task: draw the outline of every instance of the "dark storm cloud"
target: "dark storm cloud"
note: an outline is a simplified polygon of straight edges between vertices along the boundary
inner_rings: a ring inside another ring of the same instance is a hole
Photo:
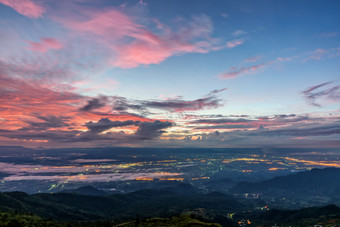
[[[223,88],[221,89],[216,89],[210,92],[207,96],[212,96],[220,93],[226,90],[227,90],[227,88]]]
[[[229,71],[223,72],[220,76],[221,79],[232,79],[238,77],[242,75],[253,73],[255,73],[264,67],[268,64],[270,63],[268,62],[264,63],[263,63],[247,67],[238,68],[234,67],[232,67]]]
[[[70,126],[70,124],[66,122],[71,119],[69,117],[59,116],[50,115],[46,116],[42,116],[38,114],[35,114],[37,115],[33,115],[40,121],[28,121],[30,120],[23,121],[30,126],[22,128],[24,130],[46,130],[50,128],[58,128],[63,127]]]
[[[96,111],[92,112],[92,113],[98,116],[105,117],[120,117],[133,118],[137,117],[138,118],[147,120],[149,118],[144,117],[143,115],[129,112],[123,111],[116,113],[106,113]]]
[[[255,127],[251,125],[237,124],[230,124],[226,125],[218,125],[206,126],[196,127],[193,129],[242,129],[253,128]]]
[[[307,116],[298,116],[294,114],[288,114],[290,115],[283,114],[281,115],[276,115],[272,117],[270,116],[262,116],[257,118],[257,119],[262,121],[266,121],[270,123],[291,123],[303,121],[310,120],[314,120],[309,117]],[[317,119],[313,119],[315,120]]]
[[[221,119],[201,119],[189,122],[191,123],[198,124],[220,124],[241,123],[245,123],[254,122],[254,120],[252,120],[241,118],[236,119],[228,118],[223,118]]]
[[[158,120],[150,122],[128,121],[112,121],[104,118],[96,123],[92,123],[87,125],[89,127],[90,131],[82,133],[75,139],[83,141],[100,140],[108,140],[112,141],[116,140],[118,144],[119,143],[125,142],[129,143],[133,143],[137,141],[144,140],[150,140],[156,138],[160,136],[165,132],[164,129],[174,126],[174,123],[167,121],[163,122]],[[102,134],[97,134],[111,128],[118,127],[128,126],[130,125],[134,125],[139,127],[134,134],[125,134],[123,131],[119,132],[109,132]]]
[[[9,138],[15,139],[32,140],[40,140],[38,141],[44,140],[51,141],[67,142],[75,139],[77,135],[81,131],[64,131],[60,130],[56,131],[32,131],[22,130],[18,129],[20,130],[0,130],[0,136],[3,136]]]
[[[124,97],[118,96],[103,96],[89,100],[87,104],[79,109],[81,111],[91,111],[91,112],[99,115],[104,113],[95,112],[95,110],[105,106],[112,106],[112,112],[118,114],[131,115],[138,115],[139,117],[148,115],[153,114],[152,110],[161,110],[171,112],[200,111],[198,110],[217,108],[223,106],[223,101],[216,96],[227,89],[220,89],[218,90],[214,90],[209,93],[205,96],[201,98],[193,100],[184,100],[180,97],[174,98],[176,99],[162,100],[157,99],[151,100],[146,100],[128,99]]]
[[[340,85],[331,87],[325,88],[326,86],[335,83],[332,81],[328,82],[326,82],[309,88],[302,92],[302,93],[305,98],[307,102],[315,106],[320,107],[322,106],[318,103],[317,104],[317,99],[322,98],[326,98],[331,100],[338,101],[340,100]]]
[[[317,127],[294,128],[287,128],[271,130],[263,130],[252,132],[249,134],[256,135],[277,136],[297,136],[301,137],[312,136],[324,136],[336,134],[340,134],[340,126],[339,124],[335,124],[333,125],[328,125]]]
[[[145,101],[141,104],[146,107],[165,110],[172,112],[176,112],[193,111],[209,108],[216,108],[220,106],[221,106],[220,101],[220,100],[210,97],[206,97],[208,98],[204,98],[190,101],[180,100],[159,101],[155,100],[156,101]]]
[[[262,124],[269,125],[282,125],[290,123],[296,123],[306,121],[310,121],[321,120],[319,119],[313,119],[306,116],[299,116],[292,114],[287,115],[282,113],[282,115],[266,116],[259,116],[250,120],[248,116],[236,116],[241,118],[209,118],[209,117],[192,121],[189,123],[194,124],[211,124],[211,126],[199,126],[194,129],[218,129],[249,128],[253,128]]]
[[[223,106],[222,101],[221,99],[217,98],[217,96],[216,95],[227,89],[221,89],[219,90],[214,90],[204,97],[199,99],[193,100],[183,100],[179,98],[178,99],[168,100],[158,100],[146,101],[142,101],[142,106],[149,107],[147,108],[152,108],[166,110],[172,112],[196,111],[199,110],[206,109],[219,108],[217,107]]]
[[[280,114],[282,115],[275,115],[275,117],[284,118],[292,117],[296,117],[296,114],[288,114],[290,115],[284,114]]]
[[[149,140],[158,137],[163,133],[166,132],[162,129],[168,128],[175,125],[174,124],[174,123],[168,121],[164,122],[156,120],[157,121],[151,122],[140,122],[139,127],[134,135],[137,139],[144,140]]]
[[[22,129],[16,130],[6,130],[0,129],[0,136],[4,136],[8,138],[16,139],[33,140],[38,140],[40,141],[45,140],[51,142],[51,141],[62,142],[80,142],[103,141],[110,141],[115,144],[128,143],[134,143],[138,141],[145,140],[150,140],[156,138],[160,136],[165,132],[164,129],[174,126],[174,123],[167,121],[163,122],[158,120],[150,122],[128,121],[111,121],[105,118],[104,118],[95,123],[90,122],[86,124],[90,130],[86,132],[82,132],[77,130],[69,131],[56,130],[50,131],[30,131]],[[132,125],[138,126],[138,128],[134,134],[125,134],[123,131],[119,132],[109,132],[102,134],[98,134],[104,131],[114,127],[120,127],[127,126]]]
[[[84,106],[79,109],[81,111],[90,111],[101,108],[102,107],[106,106],[106,103],[108,99],[107,97],[100,97],[98,98],[94,98],[90,100],[88,100],[88,103]]]
[[[113,98],[112,96],[113,110],[120,111],[126,111],[130,109],[135,110],[137,110],[141,111],[145,109],[139,104],[137,100],[130,100],[124,97],[114,96]]]
[[[126,121],[111,121],[110,119],[106,118],[102,118],[96,123],[95,123],[91,121],[86,123],[85,125],[89,130],[91,132],[95,133],[99,133],[110,129],[114,127],[120,127],[132,125],[137,125],[141,122],[137,121],[128,120]]]

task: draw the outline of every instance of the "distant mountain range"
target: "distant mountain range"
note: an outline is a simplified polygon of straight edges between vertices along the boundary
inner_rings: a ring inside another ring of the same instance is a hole
[[[81,195],[98,196],[106,196],[110,194],[109,192],[102,190],[100,190],[94,187],[90,186],[84,186],[74,189],[69,189],[60,191],[59,193],[63,193],[76,194]]]
[[[258,193],[263,198],[268,197],[295,200],[315,200],[319,199],[322,203],[333,203],[340,204],[340,168],[327,168],[323,169],[313,169],[309,171],[297,173],[285,176],[278,177],[268,180],[254,183],[244,182],[238,184],[228,191],[233,194]]]

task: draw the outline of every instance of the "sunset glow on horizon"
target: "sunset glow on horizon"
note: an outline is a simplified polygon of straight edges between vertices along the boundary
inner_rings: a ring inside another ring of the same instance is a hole
[[[21,146],[34,148],[93,147],[127,146],[132,147],[340,147],[340,13],[340,3],[336,1],[265,1],[177,1],[137,0],[133,1],[115,0],[64,0],[60,1],[44,0],[0,0],[0,44],[0,146]],[[147,175],[137,175],[136,180],[155,179]],[[338,164],[324,163],[323,166],[338,166]],[[168,179],[181,179],[171,175]],[[274,171],[281,168],[270,168]]]

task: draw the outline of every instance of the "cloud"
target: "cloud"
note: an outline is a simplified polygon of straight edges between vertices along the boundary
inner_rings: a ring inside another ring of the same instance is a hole
[[[239,36],[247,34],[247,32],[241,30],[237,30],[233,32],[230,34],[234,36]]]
[[[340,85],[330,87],[329,85],[334,83],[332,80],[331,82],[327,82],[313,86],[303,91],[302,93],[308,103],[318,107],[322,106],[316,102],[317,99],[324,98],[334,101],[339,101],[340,99]]]
[[[300,116],[293,114],[285,115],[287,114],[280,114],[282,115],[250,117],[252,116],[237,116],[234,118],[229,118],[223,117],[215,118],[217,117],[211,118],[212,117],[202,115],[200,119],[189,121],[188,124],[196,130],[200,130],[201,129],[206,130],[221,129],[254,129],[256,128],[261,129],[267,128],[271,128],[275,129],[294,125],[301,125],[303,124],[321,122],[326,119],[320,118],[311,118],[308,116]],[[236,131],[232,130],[230,131]]]
[[[221,17],[226,18],[228,18],[230,16],[226,13],[221,13]]]
[[[113,110],[121,112],[124,112],[130,110],[136,110],[139,112],[143,112],[141,113],[146,114],[148,113],[145,109],[141,104],[140,101],[129,99],[128,99],[124,97],[115,96],[114,98],[113,96]]]
[[[70,87],[66,86],[50,84],[49,85],[43,84],[41,80],[26,79],[15,77],[16,76],[11,77],[2,73],[0,68],[0,108],[2,119],[8,119],[8,123],[16,125],[16,122],[21,122],[20,117],[24,115],[24,118],[35,118],[37,117],[41,120],[52,120],[53,118],[48,119],[41,116],[53,116],[58,113],[69,114],[77,108],[73,105],[76,105],[83,100],[83,96],[72,92]],[[39,115],[34,114],[39,112]],[[30,122],[28,119],[26,122]]]
[[[324,56],[330,52],[329,50],[320,48],[318,49],[314,50],[316,51],[311,52],[307,55],[310,55],[304,59],[303,60],[302,62],[306,62],[310,60],[321,60]]]
[[[139,173],[133,172],[129,173],[125,172],[120,172],[118,173],[87,174],[77,175],[67,175],[69,176],[61,175],[55,175],[51,176],[41,175],[15,175],[9,176],[4,178],[5,181],[11,181],[34,180],[53,181],[62,182],[85,182],[90,183],[94,182],[117,181],[123,181],[143,179],[158,179],[162,178],[182,175],[182,173],[155,172],[137,172]]]
[[[220,124],[237,123],[247,123],[252,122],[255,120],[251,120],[243,118],[234,119],[230,118],[221,118],[219,119],[201,119],[189,122],[195,124]]]
[[[86,38],[86,39],[111,49],[109,59],[111,65],[122,68],[132,68],[142,65],[157,64],[174,55],[189,53],[205,53],[219,49],[218,40],[211,37],[213,30],[213,23],[207,15],[192,16],[189,20],[179,19],[177,25],[172,28],[152,18],[145,18],[137,21],[138,17],[129,15],[116,8],[107,8],[104,10],[93,8],[86,8],[80,5],[75,4],[72,11],[65,12],[63,17],[54,16],[53,19],[68,29],[75,34]],[[143,24],[137,22],[141,21],[148,21],[150,29]],[[157,26],[153,27],[151,22]]]
[[[36,131],[29,131],[25,129],[9,130],[1,130],[0,128],[0,136],[7,138],[23,140],[27,140],[32,142],[38,142],[41,144],[53,141],[64,142],[69,142],[73,141],[74,142],[79,141],[75,139],[80,132],[80,131],[73,130],[73,131],[58,130],[44,131],[40,130]]]
[[[262,59],[262,55],[258,55],[256,56],[247,58],[246,60],[245,58],[245,62],[256,62]]]
[[[180,96],[174,99],[166,100],[153,99],[155,100],[144,100],[128,99],[124,97],[116,96],[102,96],[97,98],[93,98],[89,100],[87,104],[79,109],[80,111],[84,111],[96,113],[93,111],[101,108],[105,106],[112,106],[113,112],[121,114],[138,115],[149,115],[153,113],[152,110],[161,110],[170,112],[174,113],[175,112],[198,111],[200,110],[217,108],[223,106],[222,100],[218,98],[218,94],[226,90],[227,89],[222,89],[218,90],[214,90],[205,96],[201,98],[192,100],[183,100]]]
[[[74,146],[92,146],[96,144],[100,146],[140,144],[145,141],[149,141],[160,137],[166,128],[173,127],[174,123],[163,119],[162,115],[163,111],[167,114],[189,111],[196,111],[220,107],[224,104],[218,96],[226,89],[213,90],[201,98],[190,100],[186,100],[180,97],[166,100],[139,100],[116,96],[105,96],[91,97],[78,94],[71,84],[58,83],[54,81],[46,80],[45,75],[37,78],[32,77],[28,74],[21,74],[20,65],[4,63],[0,61],[0,101],[1,125],[0,130],[1,144],[17,144],[33,146],[65,146],[70,143]],[[158,115],[156,119],[148,119],[145,115],[154,115]],[[115,128],[121,130],[109,130]]]
[[[340,47],[335,47],[327,49],[321,48],[319,48],[313,51],[307,52],[302,60],[303,63],[307,62],[311,60],[315,60],[319,61],[325,59],[339,57],[340,55]]]
[[[96,123],[91,122],[93,121],[88,122],[85,124],[88,129],[92,132],[96,133],[100,133],[104,131],[108,130],[114,127],[121,127],[133,125],[137,125],[141,122],[137,121],[128,120],[126,121],[111,121],[110,119],[106,118],[102,118]]]
[[[74,13],[68,11],[64,12],[64,17],[54,17],[55,20],[71,30],[90,35],[94,35],[98,37],[100,41],[108,41],[110,38],[114,40],[118,38],[122,38],[126,36],[137,36],[141,30],[143,32],[143,26],[138,24],[134,23],[132,18],[125,14],[113,8],[102,10],[97,9],[93,8],[85,8],[79,5],[74,4],[74,12],[77,12],[78,16]]]
[[[108,98],[104,96],[103,96],[99,98],[94,98],[90,100],[88,100],[88,103],[84,106],[79,109],[81,111],[90,111],[101,108],[105,106],[106,106],[106,101],[107,103]]]
[[[45,12],[45,10],[42,6],[35,3],[34,1],[30,0],[0,0],[0,4],[1,3],[12,8],[20,14],[21,14],[27,17],[35,19],[42,17],[42,16]]]
[[[35,80],[41,79],[41,82],[48,83],[56,80],[60,81],[68,78],[72,75],[72,71],[69,69],[72,67],[70,64],[66,65],[61,62],[55,58],[50,58],[50,56],[46,56],[42,57],[38,57],[26,58],[24,57],[10,58],[6,61],[0,59],[0,72],[3,76],[6,75],[12,77],[28,80],[28,79]]]
[[[217,108],[223,105],[221,102],[221,100],[216,97],[216,93],[217,94],[225,90],[226,89],[222,89],[220,90],[215,90],[211,92],[206,96],[202,98],[194,100],[184,100],[180,99],[170,100],[164,100],[144,101],[143,100],[142,105],[146,107],[166,110],[172,112],[196,111],[198,111],[199,110]]]
[[[255,73],[259,71],[261,69],[265,67],[270,65],[283,63],[289,61],[290,61],[296,57],[277,57],[277,58],[267,61],[266,62],[250,66],[237,68],[239,67],[232,67],[227,71],[220,74],[219,77],[221,79],[231,79],[247,74]],[[263,57],[260,55],[243,60],[246,62],[255,62],[261,59]]]
[[[193,129],[245,129],[252,128],[256,127],[251,125],[237,124],[229,124],[225,125],[216,125],[204,126],[196,127]]]
[[[265,63],[260,63],[262,64],[259,64],[248,67],[237,68],[233,67],[228,71],[223,73],[219,75],[219,78],[224,79],[232,79],[238,77],[242,75],[248,74],[255,73],[266,65]]]
[[[311,136],[326,136],[336,134],[340,134],[340,127],[339,123],[334,125],[329,125],[313,127],[295,128],[289,128],[270,130],[262,130],[258,132],[256,131],[255,130],[254,135],[258,135],[279,136],[300,136],[304,137]]]
[[[10,181],[35,180],[54,181],[65,182],[63,181],[80,182],[97,182],[110,181],[133,180],[141,178],[160,178],[183,175],[182,173],[176,172],[168,172],[164,171],[152,172],[148,171],[144,172],[126,172],[126,166],[112,163],[117,160],[111,159],[77,159],[63,166],[57,165],[19,164],[15,164],[3,162],[0,162],[0,169],[5,175],[3,180]],[[85,164],[89,162],[93,162],[92,165]],[[85,172],[87,174],[78,174]],[[96,172],[100,169],[100,173]]]
[[[325,119],[326,124],[318,124],[318,126],[313,126],[316,124],[297,124],[293,126],[289,124],[287,127],[265,127],[261,124],[257,129],[239,128],[237,130],[217,131],[212,125],[211,132],[207,133],[203,132],[196,132],[195,137],[200,139],[195,139],[188,137],[184,139],[186,146],[191,147],[199,146],[200,147],[205,146],[224,147],[228,146],[235,147],[260,147],[264,146],[293,147],[338,147],[339,145],[340,127],[339,122],[328,123],[330,122]],[[217,125],[222,129],[229,129],[229,125]],[[173,139],[172,144],[176,143],[177,147],[182,144]],[[202,129],[206,129],[204,125]]]
[[[214,97],[206,97],[202,98],[190,101],[180,100],[174,100],[164,101],[160,100],[150,101],[145,101],[143,102],[143,106],[151,108],[167,110],[167,111],[174,112],[196,111],[199,110],[215,108],[222,106],[219,99],[217,99]]]
[[[111,101],[113,106],[113,110],[118,112],[135,111],[146,115],[151,114],[151,109],[155,110],[157,109],[172,112],[176,112],[197,111],[206,109],[210,109],[217,108],[223,106],[222,100],[218,98],[218,94],[226,90],[227,89],[221,89],[217,90],[214,90],[205,96],[201,98],[192,100],[183,100],[180,96],[174,99],[166,100],[153,99],[155,100],[141,100],[127,99],[123,97],[115,96],[111,97]]]
[[[90,129],[84,132],[76,130],[49,130],[45,131],[41,130],[34,131],[30,131],[26,129],[10,130],[4,130],[0,129],[0,136],[15,139],[35,141],[41,141],[52,144],[55,143],[83,143],[94,144],[98,142],[108,141],[110,145],[135,144],[139,141],[146,141],[154,139],[160,136],[165,132],[164,129],[174,126],[174,123],[167,121],[161,121],[157,120],[148,122],[126,121],[113,121],[104,118],[98,121],[97,123],[89,122],[85,125]],[[123,131],[117,132],[111,132],[101,133],[113,127],[122,127],[130,125],[135,125],[139,128],[132,134],[127,134]]]
[[[158,120],[146,122],[134,121],[130,120],[124,121],[111,121],[110,119],[106,118],[102,118],[96,123],[90,122],[86,123],[86,127],[93,133],[99,133],[103,132],[112,128],[119,127],[132,126],[130,125],[139,126],[133,135],[126,135],[126,140],[132,140],[136,139],[141,140],[150,140],[161,135],[165,131],[161,130],[169,127],[174,126],[174,123],[167,121],[160,121]],[[110,134],[109,132],[108,135]]]
[[[28,42],[30,43],[30,47],[29,48],[34,51],[44,53],[51,49],[57,50],[63,48],[63,45],[57,40],[53,38],[45,37],[43,38],[41,38],[40,42]]]
[[[290,114],[292,115],[278,115],[271,119],[272,122],[281,123],[289,123],[305,121],[310,120],[316,120],[318,119],[313,119],[307,116],[297,116],[294,114]]]
[[[155,34],[149,31],[140,31],[138,35],[133,36],[134,40],[130,43],[123,45],[116,49],[117,53],[116,59],[113,61],[113,65],[122,68],[130,68],[142,65],[157,64],[174,55],[188,53],[204,53],[209,52],[215,48],[212,44],[210,36],[213,30],[212,22],[206,15],[194,16],[189,23],[184,23],[178,28],[178,32],[170,31],[172,30],[162,31],[162,35]]]
[[[336,32],[331,32],[329,33],[324,33],[319,36],[320,37],[325,38],[334,37],[338,36],[338,33]]]
[[[65,122],[71,119],[69,118],[71,117],[57,116],[52,115],[42,116],[38,114],[33,115],[40,121],[23,120],[27,124],[29,124],[29,127],[26,127],[21,130],[46,130],[52,128],[58,128],[63,127],[70,126],[70,124]]]
[[[75,163],[103,163],[116,162],[119,160],[113,159],[77,159],[73,160],[70,162]]]
[[[226,44],[228,48],[233,48],[242,44],[243,44],[243,41],[241,40],[235,40],[227,42],[227,44]]]
[[[163,129],[173,126],[174,126],[174,123],[167,121],[164,122],[156,120],[157,121],[151,122],[140,122],[139,126],[135,134],[134,133],[135,138],[142,140],[150,140],[154,138],[159,137],[162,133],[166,132]]]

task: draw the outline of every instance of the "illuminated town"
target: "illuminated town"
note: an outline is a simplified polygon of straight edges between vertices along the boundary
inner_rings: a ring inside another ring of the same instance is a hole
[[[209,189],[206,183],[227,178],[234,182],[229,185],[242,181],[248,181],[252,182],[301,171],[309,170],[313,168],[340,167],[340,154],[334,149],[327,152],[319,150],[308,152],[304,149],[292,149],[290,153],[285,150],[275,149],[271,152],[260,149],[169,149],[165,151],[154,149],[129,149],[111,148],[99,149],[86,149],[69,153],[59,152],[32,150],[24,154],[5,155],[0,157],[1,163],[1,172],[5,175],[0,186],[1,191],[12,190],[22,190],[30,193],[43,192],[56,192],[64,189],[87,185],[91,185],[111,191],[124,192],[135,189],[136,185],[149,185],[151,180],[155,183],[162,181],[179,181],[186,182],[203,189]]]

